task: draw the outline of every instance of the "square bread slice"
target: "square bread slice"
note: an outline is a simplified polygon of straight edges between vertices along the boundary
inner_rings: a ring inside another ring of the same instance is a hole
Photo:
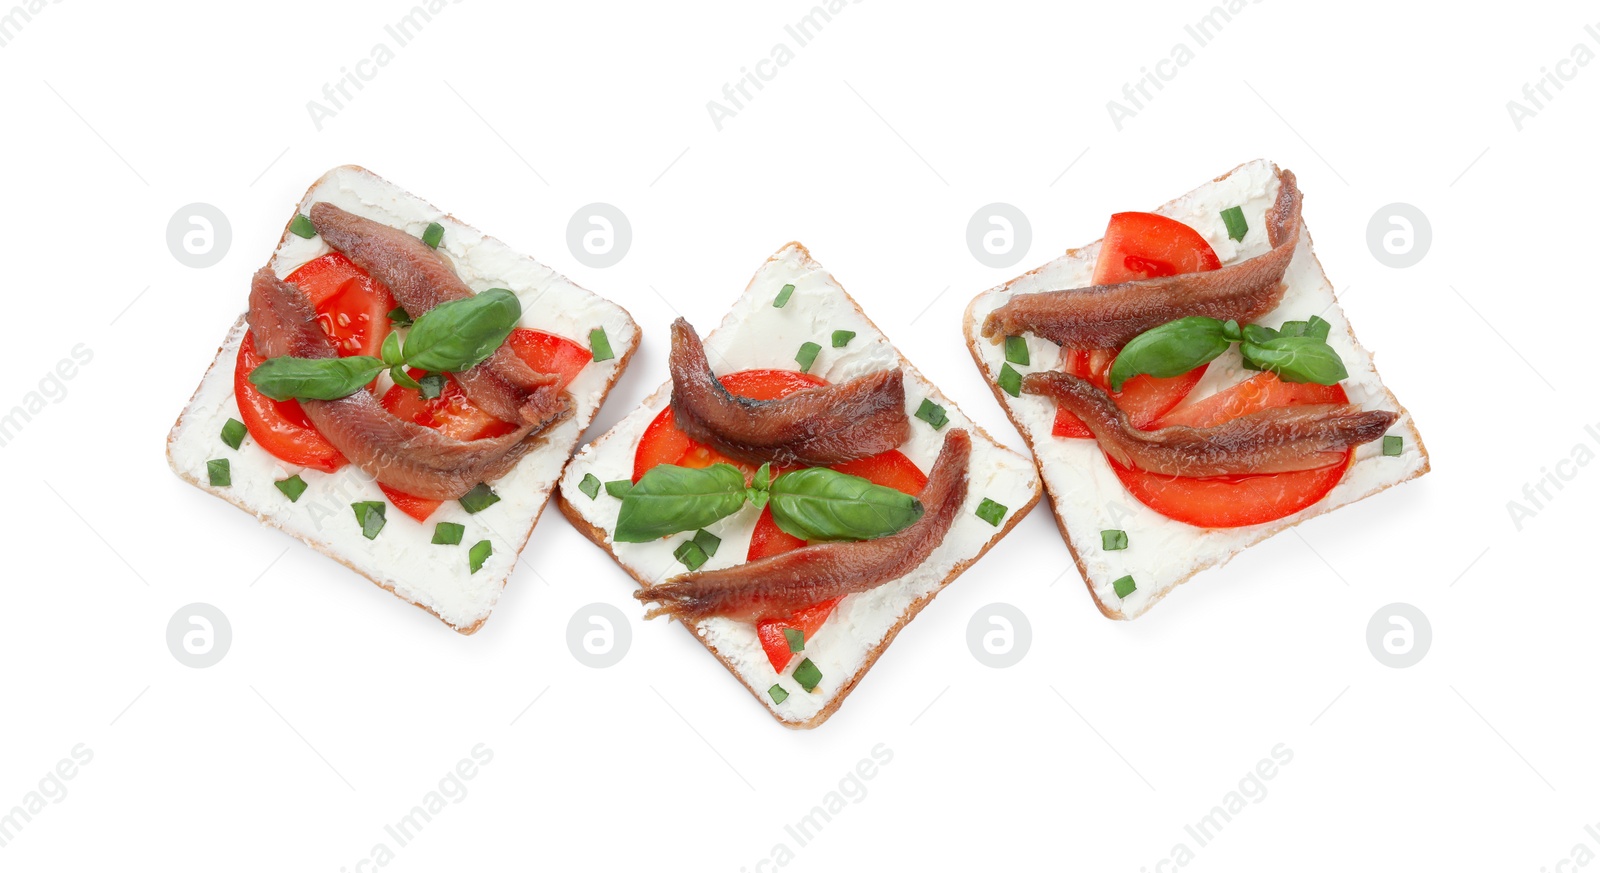
[[[1404,438],[1399,456],[1384,456],[1382,440],[1358,446],[1352,467],[1328,495],[1310,507],[1275,522],[1228,529],[1204,529],[1169,519],[1144,506],[1128,493],[1093,440],[1053,437],[1055,401],[1034,395],[1009,396],[995,382],[1005,361],[1003,345],[980,336],[984,317],[1014,296],[1037,292],[1090,286],[1101,241],[1068,251],[1055,260],[976,297],[967,309],[963,324],[969,350],[1002,406],[1035,453],[1063,536],[1097,606],[1108,618],[1131,619],[1143,614],[1172,589],[1202,571],[1220,566],[1240,551],[1302,521],[1356,501],[1429,471],[1428,455],[1410,416],[1379,378],[1371,356],[1356,339],[1313,250],[1310,235],[1302,221],[1302,235],[1284,279],[1287,289],[1279,307],[1257,321],[1269,327],[1318,315],[1332,324],[1328,341],[1346,365],[1350,377],[1343,383],[1351,401],[1365,409],[1387,409],[1401,414],[1388,434]],[[1278,193],[1277,167],[1269,161],[1249,162],[1153,211],[1189,225],[1207,239],[1224,265],[1250,258],[1268,251],[1264,215]],[[1236,351],[1215,360],[1191,397],[1200,399],[1254,375],[1243,368]],[[1061,349],[1049,340],[1027,335],[1031,365],[1017,368],[1027,373],[1061,367]],[[1249,228],[1241,241],[1231,241],[1220,212],[1234,206],[1241,206]],[[1125,530],[1128,548],[1109,552],[1102,548],[1101,530]],[[1138,587],[1125,598],[1117,597],[1114,582],[1130,575]]]
[[[628,312],[361,167],[345,166],[330,171],[311,186],[293,214],[308,214],[313,203],[327,201],[355,214],[421,235],[432,221],[445,227],[439,250],[447,254],[460,276],[475,292],[498,286],[515,292],[524,308],[520,326],[559,335],[588,348],[591,330],[604,329],[614,357],[586,365],[570,385],[575,415],[548,431],[543,444],[526,455],[511,472],[490,485],[501,500],[471,515],[456,501],[447,501],[423,524],[389,506],[384,527],[373,540],[364,537],[351,504],[366,500],[387,501],[375,481],[351,464],[330,475],[282,463],[248,437],[236,451],[219,437],[225,422],[240,415],[234,393],[235,363],[246,326],[243,316],[232,326],[208,371],[168,437],[168,463],[181,478],[225,500],[329,556],[466,635],[479,629],[492,611],[570,453],[637,347],[640,332]],[[318,236],[306,240],[286,228],[270,263],[280,278],[332,249]],[[467,528],[459,546],[434,545],[430,542],[437,522],[457,522]],[[232,484],[221,488],[210,485],[207,461],[228,459]],[[469,571],[469,547],[486,539],[494,550],[476,573]],[[294,502],[274,484],[298,473],[306,487]],[[246,299],[249,277],[240,275],[237,290],[241,303]]]
[[[869,591],[848,596],[806,646],[805,653],[821,670],[822,680],[809,693],[790,675],[776,673],[765,655],[753,624],[712,617],[689,625],[691,631],[783,725],[793,728],[815,728],[835,711],[893,639],[934,596],[997,542],[1037,503],[1042,489],[1032,461],[994,441],[909,363],[830,274],[798,243],[789,243],[764,264],[719,326],[704,337],[708,358],[718,374],[757,368],[796,370],[799,347],[808,340],[823,347],[808,372],[834,383],[896,366],[903,370],[908,416],[928,400],[942,407],[949,422],[937,429],[923,419],[912,418],[912,439],[899,449],[925,473],[930,469],[948,428],[963,427],[972,434],[969,490],[964,506],[942,544],[911,573]],[[642,586],[657,583],[686,572],[672,553],[688,533],[640,544],[612,542],[621,502],[601,489],[593,499],[578,487],[588,474],[604,482],[631,479],[636,448],[645,429],[671,401],[670,381],[604,435],[579,451],[562,476],[559,507],[578,529],[606,551]],[[743,563],[760,510],[748,505],[707,529],[722,541],[705,570]],[[994,525],[974,513],[985,498],[1005,506],[1005,516]],[[830,340],[834,331],[854,331],[854,337],[837,349]],[[773,305],[784,286],[794,287],[782,308]],[[768,691],[779,685],[789,696],[776,703]]]

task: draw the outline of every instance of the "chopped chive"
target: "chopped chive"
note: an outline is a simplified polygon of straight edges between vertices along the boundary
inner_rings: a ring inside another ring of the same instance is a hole
[[[599,362],[613,359],[614,354],[607,335],[604,328],[594,328],[589,335],[589,339],[593,362]]]
[[[689,570],[693,571],[704,565],[708,559],[706,553],[692,538],[683,542],[673,551],[673,556]]]
[[[948,423],[948,418],[944,408],[930,399],[924,398],[915,414],[915,417],[928,423],[937,431]]]
[[[231,487],[231,466],[229,460],[225,459],[215,459],[207,461],[207,469],[209,484],[213,487]]]
[[[703,529],[699,529],[691,540],[706,554],[707,558],[714,557],[720,545],[721,538]]]
[[[1225,224],[1230,239],[1236,241],[1242,240],[1248,231],[1248,226],[1240,206],[1235,206],[1224,210],[1220,214]]]
[[[1136,585],[1131,575],[1127,575],[1115,580],[1113,584],[1114,591],[1119,598],[1125,598],[1136,590]]]
[[[1398,456],[1402,454],[1404,443],[1404,437],[1396,435],[1386,435],[1383,440],[1382,449],[1383,456]]]
[[[822,673],[808,657],[798,665],[792,674],[794,679],[808,692],[813,691],[822,680]]]
[[[303,214],[297,214],[290,224],[289,229],[291,233],[306,239],[310,239],[316,236],[317,232],[315,226],[307,216]]]
[[[1110,551],[1125,550],[1128,546],[1128,538],[1125,531],[1112,529],[1101,531],[1103,550]]]
[[[436,399],[440,397],[446,385],[446,377],[441,373],[430,373],[417,380],[419,396],[426,400]]]
[[[1025,366],[1030,365],[1031,358],[1025,337],[1019,336],[1007,336],[1005,340],[1004,349],[1005,360],[1010,363]]]
[[[241,446],[243,440],[247,433],[245,425],[237,419],[229,418],[221,430],[221,440],[231,448],[238,450]]]
[[[469,552],[469,561],[470,573],[475,573],[479,571],[485,562],[493,553],[492,543],[488,540],[482,540],[472,546]]]
[[[1328,337],[1331,327],[1330,323],[1318,316],[1312,315],[1307,323],[1306,335],[1310,336],[1326,341]]]
[[[463,524],[448,522],[438,522],[436,526],[431,542],[436,545],[459,545],[462,540],[465,528]]]
[[[789,300],[795,289],[794,284],[785,284],[780,290],[773,303],[774,308],[783,308]]]
[[[628,479],[622,479],[609,481],[604,483],[604,489],[608,495],[620,500],[625,497],[632,488],[634,483]]]
[[[800,372],[805,373],[809,371],[821,349],[819,344],[809,341],[802,344],[795,358],[800,366]]]
[[[307,489],[307,485],[298,473],[282,480],[278,480],[274,483],[276,488],[285,495],[293,502],[297,502],[299,498]]]
[[[375,539],[386,523],[386,504],[382,501],[362,501],[351,504],[356,518],[361,527],[363,536],[370,540]]]
[[[856,336],[856,332],[844,330],[834,330],[831,336],[831,344],[833,348],[842,348],[847,346],[852,339]]]
[[[596,499],[602,485],[601,481],[591,473],[586,473],[578,486],[579,490],[590,498],[591,500]]]
[[[775,704],[781,704],[789,697],[789,693],[778,684],[773,684],[768,690],[769,695]]]
[[[1287,337],[1291,337],[1306,336],[1309,325],[1307,321],[1286,321],[1277,330],[1278,336]]]
[[[784,628],[783,633],[791,653],[799,653],[805,650],[805,635],[802,630],[795,628]]]
[[[412,325],[414,320],[412,318],[403,307],[397,306],[387,313],[386,318],[396,327],[406,327]]]
[[[984,497],[975,511],[976,515],[993,526],[998,526],[1000,522],[1005,516],[1008,510],[1006,506]]]
[[[500,498],[484,483],[480,483],[458,499],[462,507],[471,515],[481,511],[498,502]]]
[[[1022,375],[1008,363],[1004,363],[996,382],[1002,390],[1014,397],[1020,397]]]
[[[424,231],[421,238],[423,243],[433,249],[437,249],[442,241],[444,234],[444,228],[439,222],[431,222]]]

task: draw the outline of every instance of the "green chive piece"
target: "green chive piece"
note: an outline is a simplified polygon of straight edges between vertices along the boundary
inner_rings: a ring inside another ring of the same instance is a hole
[[[1022,378],[1020,373],[1008,363],[1004,363],[996,382],[1002,390],[1014,397],[1020,396]]]
[[[221,430],[221,438],[224,443],[236,450],[240,448],[243,440],[247,433],[245,425],[237,419],[229,418]]]
[[[1248,226],[1240,206],[1235,206],[1224,210],[1220,214],[1225,224],[1230,239],[1236,241],[1242,240],[1248,231]]]
[[[700,528],[692,538],[692,542],[700,548],[708,558],[716,556],[721,540],[718,536]]]
[[[795,628],[784,628],[783,633],[791,653],[799,653],[805,650],[805,636],[802,630]]]
[[[427,227],[423,233],[421,239],[428,246],[433,249],[437,249],[442,241],[444,234],[444,228],[439,222],[432,222]]]
[[[599,362],[613,359],[614,354],[607,335],[604,328],[597,328],[590,331],[589,338],[593,362]]]
[[[282,480],[278,480],[274,483],[276,488],[290,499],[292,503],[297,502],[300,496],[309,488],[300,475],[296,474]]]
[[[398,327],[407,327],[412,325],[414,320],[404,308],[398,306],[388,312],[386,316],[393,326]]]
[[[976,515],[993,526],[998,526],[1005,516],[1008,510],[1006,506],[984,497],[975,511]]]
[[[448,522],[440,522],[436,524],[431,543],[437,545],[460,545],[465,529],[463,524]]]
[[[794,284],[785,284],[780,290],[773,303],[774,308],[783,308],[789,300],[795,289]]]
[[[1128,546],[1128,537],[1124,530],[1101,530],[1103,550],[1110,551],[1125,550]]]
[[[303,214],[297,214],[290,224],[289,229],[291,233],[306,239],[310,239],[318,235],[315,227],[309,218]]]
[[[485,483],[481,483],[459,498],[459,503],[470,515],[481,511],[498,502],[500,498]]]
[[[789,693],[778,684],[774,684],[768,690],[769,695],[775,704],[781,704],[789,697]]]
[[[1309,323],[1305,321],[1286,321],[1278,329],[1278,335],[1282,337],[1297,337],[1306,335],[1309,327]]]
[[[1005,338],[1004,351],[1005,360],[1010,363],[1022,366],[1030,365],[1031,357],[1025,337],[1019,336],[1009,336]]]
[[[470,573],[476,574],[493,552],[492,543],[488,540],[482,540],[472,546],[469,552],[469,561]]]
[[[925,397],[913,416],[929,424],[937,431],[948,423],[948,419],[945,408]]]
[[[1310,316],[1310,318],[1307,323],[1306,335],[1310,336],[1326,341],[1331,328],[1331,324],[1319,316]]]
[[[843,348],[847,346],[852,339],[856,336],[856,332],[844,330],[834,330],[831,336],[831,344],[833,348]]]
[[[424,400],[436,399],[440,397],[447,383],[445,376],[441,373],[432,373],[417,379],[419,395]]]
[[[705,564],[709,557],[704,551],[692,538],[682,542],[673,552],[674,557],[690,571],[695,571]]]
[[[382,501],[362,501],[351,504],[356,518],[361,527],[363,536],[370,540],[375,539],[386,523],[386,504]]]
[[[209,484],[213,487],[231,487],[231,466],[229,460],[225,459],[215,459],[207,461],[207,469]]]
[[[590,498],[591,500],[596,499],[602,485],[601,481],[591,473],[586,473],[578,486],[579,490]]]
[[[805,373],[809,371],[821,349],[819,344],[809,341],[802,344],[795,358],[800,366],[800,372]]]
[[[1113,584],[1114,591],[1119,598],[1125,598],[1136,590],[1136,585],[1131,575],[1127,575],[1115,580]]]
[[[1397,456],[1401,455],[1404,447],[1404,437],[1396,435],[1386,435],[1383,440],[1382,453],[1385,456]]]
[[[632,488],[634,483],[628,479],[608,481],[604,483],[604,488],[608,495],[620,500],[625,497]]]
[[[792,674],[794,679],[808,692],[813,691],[822,680],[822,673],[808,657],[798,665]]]

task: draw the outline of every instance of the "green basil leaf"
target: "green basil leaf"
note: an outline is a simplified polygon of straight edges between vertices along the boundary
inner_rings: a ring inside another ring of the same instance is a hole
[[[770,504],[774,520],[780,529],[793,536],[812,541],[868,540],[896,533],[916,521],[923,513],[923,506],[915,497],[895,489],[875,484],[868,480],[821,467],[812,467],[783,474],[772,482]]]
[[[310,359],[281,356],[266,360],[250,373],[249,379],[262,393],[275,400],[302,399],[335,400],[352,394],[373,380],[386,366],[382,360],[368,356],[355,356],[339,358]]]
[[[623,496],[616,529],[612,538],[618,542],[647,542],[676,533],[703,528],[739,510],[747,499],[744,473],[729,464],[715,464],[702,470],[664,464],[652,468]]]
[[[390,375],[392,379],[397,385],[414,390],[421,390],[420,384],[408,374],[403,366],[395,365],[390,370]]]
[[[398,332],[391,331],[381,344],[380,355],[383,361],[390,366],[394,366],[404,362],[401,347],[401,339]]]
[[[1125,381],[1135,376],[1147,374],[1160,378],[1179,376],[1218,357],[1230,347],[1223,323],[1213,318],[1194,316],[1176,320],[1139,334],[1121,350],[1108,373],[1112,391],[1120,391]]]
[[[747,489],[748,498],[751,503],[758,508],[762,508],[766,506],[770,497],[770,491],[772,480],[771,463],[764,463],[753,476],[751,487]]]
[[[491,355],[507,339],[521,317],[520,300],[506,289],[490,289],[468,298],[445,302],[417,318],[403,344],[406,365],[434,372],[460,372],[471,368]]]
[[[1247,363],[1276,374],[1285,381],[1333,385],[1348,377],[1346,369],[1337,353],[1322,340],[1309,336],[1280,336],[1261,343],[1247,342],[1241,345],[1241,354]]]
[[[1273,329],[1253,324],[1245,324],[1242,329],[1242,336],[1245,341],[1258,344],[1264,343],[1278,336],[1279,332]]]

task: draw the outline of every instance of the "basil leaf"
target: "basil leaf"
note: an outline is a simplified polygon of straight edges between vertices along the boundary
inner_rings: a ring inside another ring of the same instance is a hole
[[[339,358],[310,359],[281,356],[266,360],[250,373],[249,379],[262,393],[275,400],[302,399],[335,400],[352,394],[373,380],[386,366],[382,360],[368,356],[355,356]]]
[[[1261,344],[1277,337],[1280,333],[1273,329],[1253,324],[1245,324],[1242,329],[1243,339],[1252,343]]]
[[[381,344],[380,355],[384,362],[389,365],[394,366],[403,362],[403,357],[401,349],[401,339],[398,332],[391,331]]]
[[[420,391],[421,387],[419,383],[408,374],[403,366],[396,365],[391,368],[389,372],[392,379],[397,385],[414,390]]]
[[[1230,345],[1222,322],[1212,318],[1193,316],[1176,320],[1139,334],[1121,350],[1108,373],[1112,391],[1120,391],[1126,379],[1146,374],[1161,378],[1178,376],[1213,360],[1227,350]]]
[[[512,332],[521,316],[520,300],[506,289],[490,289],[468,298],[446,302],[416,318],[404,345],[405,362],[409,366],[435,372],[459,372],[469,369],[493,354]]]
[[[747,499],[744,473],[729,464],[715,464],[702,470],[663,464],[652,468],[623,496],[613,540],[620,542],[648,542],[664,536],[705,527],[739,510]]]
[[[1323,341],[1311,336],[1280,336],[1261,343],[1246,342],[1241,345],[1241,353],[1247,364],[1276,373],[1283,381],[1334,385],[1349,376],[1337,353]]]
[[[774,520],[785,533],[811,541],[866,540],[894,534],[915,522],[923,513],[923,506],[915,497],[895,489],[875,484],[868,480],[821,467],[812,467],[783,474],[772,483],[770,505]]]
[[[765,507],[769,499],[772,480],[771,462],[762,465],[753,476],[751,486],[747,490],[748,500],[758,508]]]

